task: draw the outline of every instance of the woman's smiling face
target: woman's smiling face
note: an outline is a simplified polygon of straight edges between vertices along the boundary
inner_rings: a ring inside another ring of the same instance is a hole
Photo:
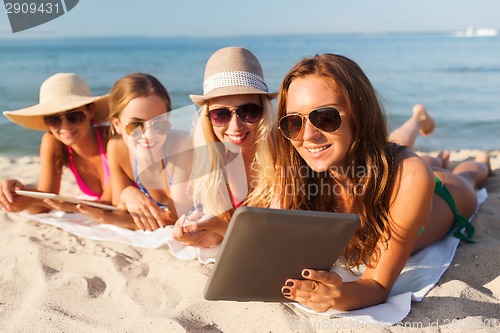
[[[260,120],[253,123],[249,123],[242,120],[233,112],[230,120],[225,126],[221,127],[211,126],[216,137],[222,142],[230,142],[240,147],[243,152],[254,148],[258,132]],[[215,109],[224,108],[234,109],[241,105],[250,104],[255,104],[261,106],[263,106],[259,95],[235,95],[233,96],[226,96],[214,98],[209,101],[208,108],[208,112]]]
[[[286,109],[286,114],[298,113],[304,116],[309,114],[313,110],[321,107],[330,106],[339,110],[342,115],[342,125],[336,132],[328,132],[322,131],[315,127],[309,120],[305,121],[301,132],[298,137],[290,141],[300,155],[313,170],[319,172],[327,171],[331,168],[341,167],[353,141],[352,122],[352,117],[346,108],[343,100],[340,95],[335,92],[331,83],[324,78],[316,75],[312,75],[294,79],[291,83],[287,92]]]
[[[134,98],[123,108],[119,118],[119,131],[122,135],[123,139],[133,153],[141,155],[146,154],[151,156],[159,151],[162,147],[167,137],[169,126],[167,119],[167,107],[164,100],[154,94],[150,96]],[[132,133],[126,128],[138,126]]]

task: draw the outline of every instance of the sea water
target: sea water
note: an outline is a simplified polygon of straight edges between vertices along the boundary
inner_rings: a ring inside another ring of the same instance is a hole
[[[399,127],[411,114],[412,105],[423,102],[437,122],[437,127],[432,136],[419,138],[414,148],[425,151],[447,149],[500,149],[500,36],[471,38],[459,37],[451,33],[428,34],[352,35],[272,36],[203,38],[119,38],[12,40],[0,40],[0,110],[14,110],[38,103],[39,85],[48,77],[58,72],[74,72],[83,77],[89,84],[94,95],[107,94],[116,80],[131,72],[145,72],[156,76],[168,89],[175,109],[191,104],[188,94],[201,94],[205,63],[212,53],[221,47],[240,46],[248,48],[259,58],[270,90],[277,91],[283,77],[297,61],[306,56],[328,52],[342,54],[356,61],[368,75],[384,103],[390,128]],[[39,143],[42,132],[28,130],[12,123],[2,115],[0,119],[0,156],[19,156],[38,153]]]

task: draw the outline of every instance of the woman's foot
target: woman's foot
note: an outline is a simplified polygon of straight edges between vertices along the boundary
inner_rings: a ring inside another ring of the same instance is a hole
[[[424,105],[422,104],[415,104],[413,108],[413,116],[417,119],[418,119],[420,126],[420,132],[422,135],[427,136],[432,133],[436,125],[434,119],[428,114]]]
[[[476,162],[485,164],[488,168],[488,176],[494,176],[493,170],[492,170],[490,162],[489,154],[486,152],[480,152],[476,157],[474,160]]]
[[[450,157],[450,151],[446,150],[444,150],[438,154],[437,158],[440,162],[440,167],[447,170]]]

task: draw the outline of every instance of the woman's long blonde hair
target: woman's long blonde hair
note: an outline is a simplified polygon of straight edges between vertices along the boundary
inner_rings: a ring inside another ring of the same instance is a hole
[[[205,213],[220,215],[227,211],[227,183],[224,173],[224,168],[227,163],[227,151],[215,135],[213,128],[207,116],[208,110],[208,101],[199,110],[193,134],[193,140],[195,148],[193,167],[193,189],[195,206],[202,206]],[[274,190],[271,181],[261,182],[262,179],[274,177],[274,162],[273,158],[276,145],[276,111],[271,101],[268,97],[261,95],[263,110],[263,116],[259,123],[257,136],[255,144],[255,157],[252,163],[252,168],[257,176],[252,180],[252,184],[249,184],[250,192],[244,202],[246,204],[258,198],[271,197]]]

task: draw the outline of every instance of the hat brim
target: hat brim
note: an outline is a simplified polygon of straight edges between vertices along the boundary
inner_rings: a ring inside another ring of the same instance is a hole
[[[196,104],[201,106],[211,99],[218,97],[238,95],[262,95],[266,96],[271,99],[273,99],[279,94],[276,92],[268,92],[257,89],[252,87],[244,86],[239,87],[238,85],[233,87],[225,87],[217,89],[212,90],[206,95],[189,95],[190,99]]]
[[[43,121],[44,116],[52,115],[70,110],[92,103],[95,105],[95,114],[93,119],[97,123],[106,122],[109,116],[108,95],[104,95],[100,96],[67,96],[59,98],[56,100],[35,105],[22,109],[11,111],[4,111],[3,114],[13,122],[24,127],[35,130],[48,130],[48,128]]]

